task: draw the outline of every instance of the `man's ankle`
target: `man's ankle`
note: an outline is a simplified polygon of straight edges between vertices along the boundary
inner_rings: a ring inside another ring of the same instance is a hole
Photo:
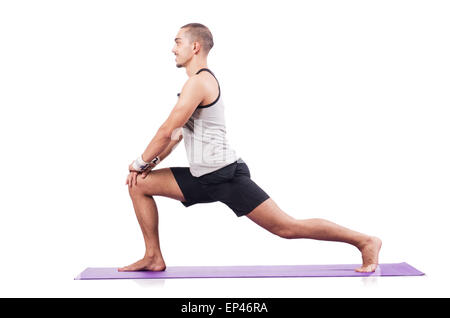
[[[357,246],[356,246],[360,251],[365,247],[371,242],[371,236],[366,235],[366,237],[365,237],[359,241]]]
[[[144,254],[144,259],[154,259],[158,257],[161,254],[156,251],[146,251],[145,256]]]

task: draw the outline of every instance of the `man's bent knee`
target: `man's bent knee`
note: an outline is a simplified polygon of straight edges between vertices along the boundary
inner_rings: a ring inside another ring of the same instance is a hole
[[[145,180],[142,176],[142,174],[138,174],[137,179],[134,184],[128,186],[130,196],[132,197],[146,195],[150,195],[148,185],[145,188],[144,185]],[[146,179],[150,177],[152,172],[148,172],[150,173],[146,176]]]
[[[280,237],[286,239],[292,239],[296,237],[294,232],[292,228],[284,228],[279,230],[275,233]]]
[[[135,184],[131,186],[129,184],[128,188],[130,197],[135,197],[143,194],[141,189],[140,189],[138,185]]]
[[[276,230],[275,234],[282,238],[289,239],[300,238],[302,237],[301,232],[302,232],[301,227],[301,223],[297,220],[292,220],[294,221],[290,222],[284,224],[277,229]]]
[[[276,225],[269,226],[271,227],[266,227],[266,231],[267,230],[273,234],[286,239],[290,239],[294,237],[294,231],[290,225],[281,225],[282,224],[275,226]]]
[[[182,201],[185,201],[183,194],[176,181],[170,169],[171,168],[163,168],[150,171],[148,175],[144,179],[141,174],[137,176],[137,184],[133,184],[129,189],[129,193],[132,198],[136,196],[163,196]]]

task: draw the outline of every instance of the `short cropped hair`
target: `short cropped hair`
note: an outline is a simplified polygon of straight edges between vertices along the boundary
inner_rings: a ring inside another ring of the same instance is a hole
[[[181,29],[186,28],[187,28],[186,32],[185,33],[189,39],[191,44],[195,41],[197,41],[201,43],[203,49],[205,54],[207,55],[213,46],[214,45],[212,33],[210,32],[209,28],[202,24],[198,23],[190,23],[181,27]]]

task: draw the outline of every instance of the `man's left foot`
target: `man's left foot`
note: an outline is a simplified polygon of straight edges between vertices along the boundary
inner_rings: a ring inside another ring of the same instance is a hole
[[[161,257],[155,258],[144,257],[144,258],[130,265],[124,267],[118,268],[118,271],[163,271],[167,268],[164,261]]]
[[[377,237],[371,236],[364,244],[360,249],[361,253],[362,253],[363,265],[355,270],[357,272],[374,272],[378,265],[378,257],[382,244],[382,240]]]

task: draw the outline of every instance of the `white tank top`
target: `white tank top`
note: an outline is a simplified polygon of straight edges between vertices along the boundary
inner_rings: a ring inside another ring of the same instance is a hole
[[[224,105],[220,90],[220,86],[218,82],[219,94],[216,100],[210,104],[202,106],[198,106],[189,119],[183,127],[183,137],[184,141],[191,174],[196,177],[215,171],[239,159],[235,150],[229,146],[226,136],[226,132],[224,112]],[[215,75],[208,68],[202,68],[195,74],[199,74],[202,71],[207,71],[212,74],[217,81]]]

